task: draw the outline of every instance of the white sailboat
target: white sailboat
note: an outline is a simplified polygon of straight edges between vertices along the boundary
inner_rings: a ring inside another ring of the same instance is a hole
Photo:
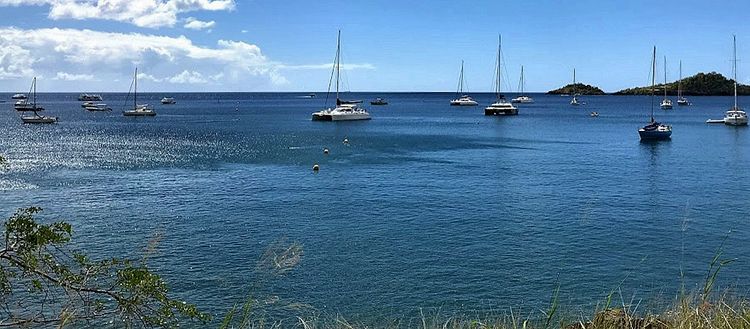
[[[518,109],[505,99],[501,92],[502,80],[502,64],[501,41],[501,36],[499,36],[498,48],[495,72],[495,79],[494,83],[495,87],[496,101],[486,108],[485,109],[485,115],[518,115]]]
[[[671,100],[667,96],[667,66],[666,57],[664,57],[664,82],[663,86],[664,92],[664,97],[662,101],[661,102],[660,107],[665,110],[673,108],[673,104]]]
[[[740,126],[744,126],[748,125],[748,120],[747,113],[741,109],[738,105],[737,88],[737,70],[736,47],[736,36],[733,36],[733,72],[734,94],[734,104],[732,108],[725,113],[724,120],[725,125]]]
[[[521,69],[521,71],[519,84],[520,94],[518,97],[512,99],[510,103],[534,103],[534,99],[530,97],[525,95],[524,92],[525,83],[524,76],[524,68],[522,64]]]
[[[456,98],[450,101],[450,106],[475,106],[479,104],[469,95],[463,93],[464,77],[464,60],[461,61],[461,66],[459,78],[459,84],[457,89]]]
[[[361,101],[347,101],[339,99],[340,71],[341,54],[340,47],[340,31],[339,29],[337,40],[337,48],[335,60],[334,71],[331,73],[336,75],[336,105],[334,108],[330,108],[312,113],[312,121],[343,121],[366,120],[371,119],[370,115],[367,110],[358,106]]]
[[[654,108],[655,86],[656,62],[656,48],[654,45],[653,51],[651,76],[652,80],[651,91],[651,105],[650,107],[651,111],[650,122],[638,130],[641,141],[663,140],[671,139],[672,129],[671,125],[668,125],[657,122],[654,118]]]
[[[573,97],[570,103],[573,106],[577,106],[581,105],[577,98],[578,95],[576,91],[576,71],[574,67],[573,72]]]
[[[30,111],[34,114],[25,114],[21,116],[23,123],[38,124],[46,124],[53,123],[57,122],[57,117],[39,115],[38,112],[44,109],[37,106],[36,91],[36,77],[33,77],[32,84],[30,92],[30,103],[27,103],[29,109],[23,111]]]
[[[683,106],[690,105],[689,101],[682,95],[681,83],[682,79],[682,64],[680,59],[679,64],[679,70],[678,91],[678,96],[677,103],[679,106]]]
[[[137,104],[137,66],[134,73],[134,78],[133,109],[123,111],[123,116],[155,116],[156,112],[152,109],[148,107],[148,104]]]

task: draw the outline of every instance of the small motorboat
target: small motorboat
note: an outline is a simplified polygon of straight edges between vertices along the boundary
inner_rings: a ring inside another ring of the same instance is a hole
[[[592,117],[598,117],[599,115],[599,113],[595,111],[593,112],[591,112],[590,115]]]
[[[389,103],[384,99],[379,97],[369,103],[372,105],[386,105]]]
[[[113,110],[111,108],[106,105],[108,104],[99,103],[101,104],[91,104],[87,106],[84,107],[85,110],[94,112],[111,111]]]
[[[176,100],[174,98],[170,97],[165,97],[161,99],[161,103],[166,105],[175,104],[176,104]]]
[[[15,100],[22,100],[27,99],[27,95],[18,93],[12,96],[11,98]]]

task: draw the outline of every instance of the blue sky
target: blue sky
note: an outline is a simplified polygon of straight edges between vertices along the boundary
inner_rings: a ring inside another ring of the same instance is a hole
[[[527,91],[545,91],[570,83],[574,66],[580,82],[598,85],[608,92],[648,82],[651,46],[657,45],[660,73],[662,56],[667,56],[669,80],[678,79],[678,61],[682,59],[684,77],[700,71],[716,71],[731,74],[731,34],[737,34],[739,59],[750,46],[750,3],[739,1],[710,3],[703,1],[627,1],[620,3],[600,1],[316,1],[151,0],[0,0],[0,91],[27,90],[32,75],[40,76],[39,86],[42,91],[127,91],[135,64],[143,74],[138,83],[146,91],[325,91],[335,50],[336,30],[342,29],[345,76],[351,91],[455,91],[460,61],[465,60],[467,85],[470,91],[491,91],[497,34],[502,33],[506,75],[505,90],[517,88],[520,65],[525,65]],[[740,61],[739,80],[748,83],[750,72]]]

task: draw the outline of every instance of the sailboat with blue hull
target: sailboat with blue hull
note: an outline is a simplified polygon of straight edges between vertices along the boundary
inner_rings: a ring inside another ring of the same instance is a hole
[[[656,63],[656,46],[653,50],[651,77],[652,77],[651,96],[651,113],[650,122],[646,125],[638,130],[641,141],[667,140],[671,138],[672,130],[671,125],[668,125],[657,122],[654,117],[654,103]]]

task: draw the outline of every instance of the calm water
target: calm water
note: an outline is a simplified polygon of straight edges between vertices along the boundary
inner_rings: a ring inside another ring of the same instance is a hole
[[[293,94],[197,94],[175,94],[177,105],[156,105],[156,118],[126,118],[121,115],[125,94],[104,94],[105,100],[117,110],[109,113],[86,113],[71,94],[41,94],[40,99],[50,114],[61,118],[57,125],[40,126],[22,125],[10,102],[10,94],[1,94],[0,152],[12,161],[10,169],[0,176],[0,212],[7,218],[17,207],[43,206],[45,220],[66,219],[75,226],[77,245],[99,255],[138,255],[155,235],[161,238],[151,264],[171,282],[174,293],[219,316],[251,294],[279,305],[292,302],[305,303],[320,311],[348,315],[410,315],[422,308],[440,307],[444,312],[487,311],[522,306],[534,309],[546,305],[558,281],[563,304],[582,308],[600,301],[621,283],[625,299],[671,298],[679,287],[681,266],[689,289],[701,283],[711,258],[727,233],[726,258],[739,258],[722,272],[720,284],[744,295],[750,287],[749,239],[750,129],[704,124],[707,118],[720,118],[732,100],[724,97],[692,97],[692,107],[657,112],[657,119],[674,125],[673,141],[653,144],[640,144],[636,129],[647,121],[648,97],[584,97],[589,105],[571,109],[567,97],[536,95],[536,104],[521,106],[519,117],[484,117],[482,107],[458,108],[447,106],[452,94],[354,94],[352,98],[386,97],[392,104],[384,107],[367,106],[374,119],[368,122],[310,122],[310,113],[322,106],[324,94],[315,99],[302,99]],[[282,238],[304,244],[302,262],[283,278],[269,279],[256,270],[256,263],[267,245]],[[493,97],[487,93],[476,97],[485,106]],[[146,95],[154,105],[164,94]],[[317,175],[310,170],[315,162],[322,167]],[[589,118],[589,111],[600,111],[600,118]]]

